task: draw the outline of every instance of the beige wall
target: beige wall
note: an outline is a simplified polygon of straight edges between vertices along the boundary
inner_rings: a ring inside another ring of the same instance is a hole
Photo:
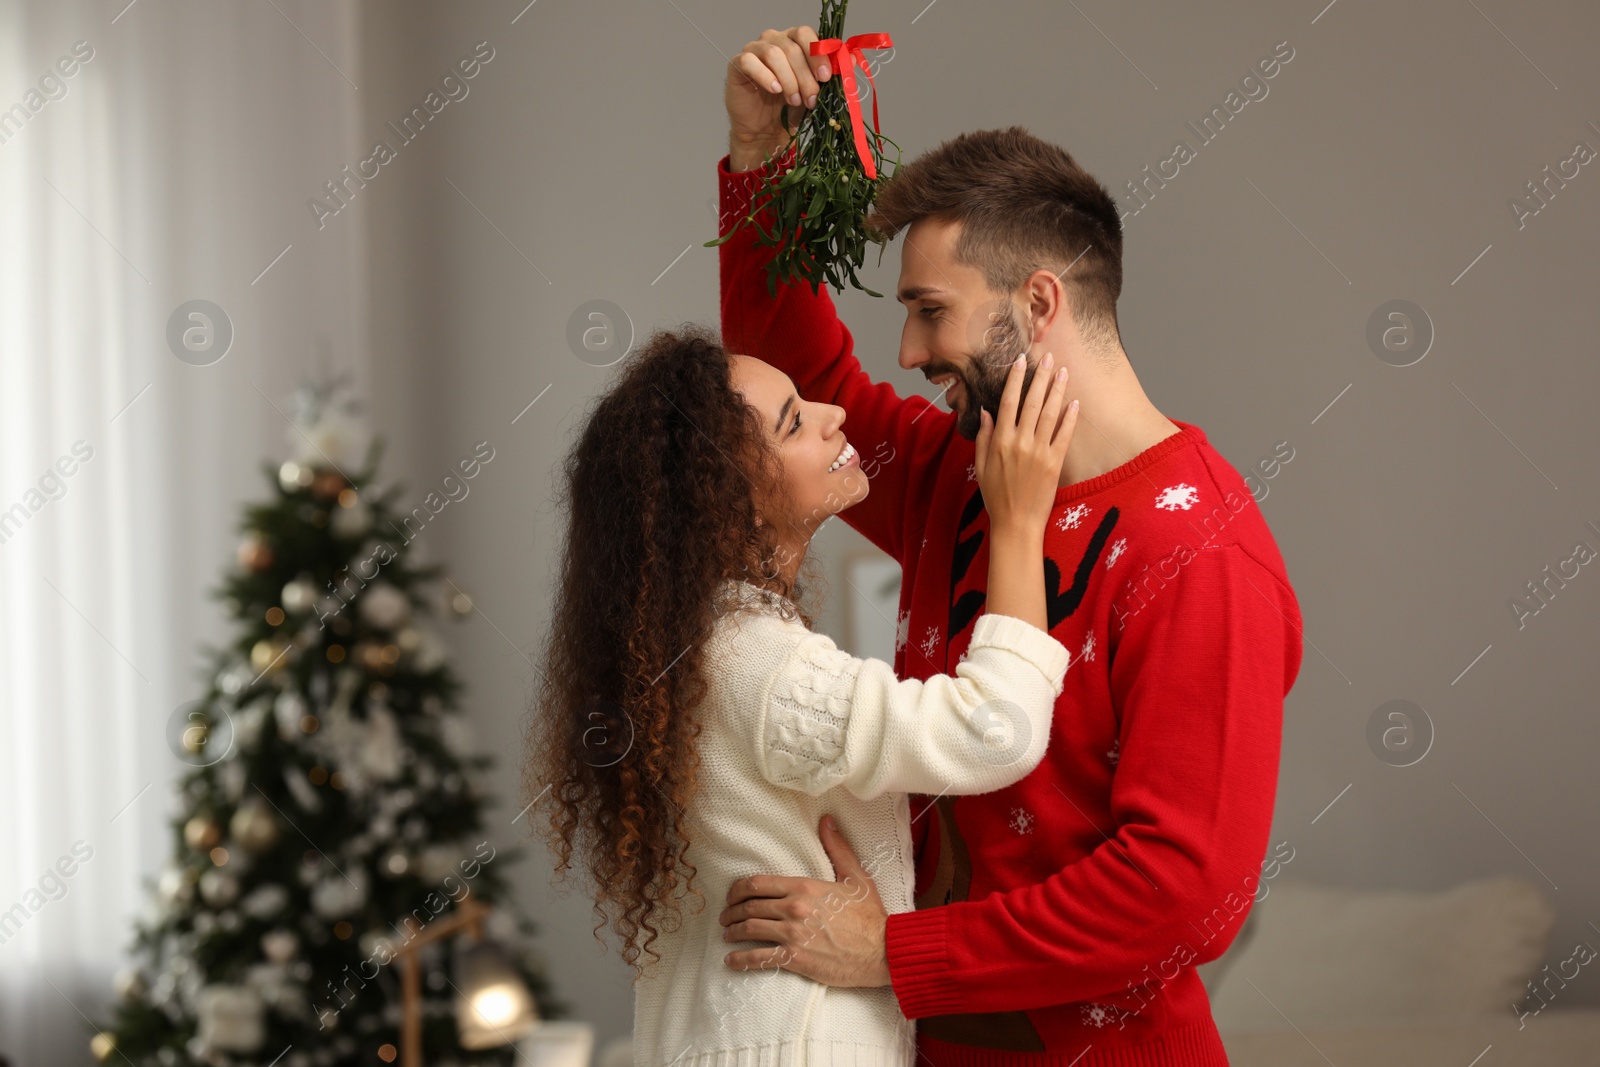
[[[1435,888],[1498,871],[1529,877],[1560,907],[1552,962],[1600,920],[1600,866],[1593,847],[1600,570],[1587,566],[1520,630],[1507,601],[1582,541],[1600,549],[1600,494],[1595,302],[1600,170],[1589,164],[1520,230],[1507,201],[1583,141],[1600,149],[1600,82],[1593,55],[1600,14],[1582,3],[1295,6],[986,5],[949,0],[933,5],[854,4],[849,30],[891,32],[898,48],[880,72],[882,128],[912,156],[963,130],[1017,124],[1066,147],[1130,206],[1125,184],[1187,140],[1196,154],[1126,226],[1123,341],[1148,392],[1167,415],[1196,423],[1242,472],[1286,441],[1295,452],[1262,499],[1306,617],[1304,667],[1288,702],[1275,839],[1294,845],[1293,874],[1346,885]],[[686,320],[717,322],[712,167],[724,150],[722,59],[766,27],[815,20],[816,3],[535,3],[501,3],[365,5],[367,131],[375,138],[482,40],[496,56],[365,191],[373,239],[371,313],[392,467],[421,493],[481,439],[493,443],[497,459],[426,535],[430,558],[447,561],[483,611],[450,633],[483,747],[501,753],[499,835],[510,842],[519,725],[543,628],[559,519],[548,499],[554,471],[586,403],[610,378],[568,351],[565,323],[578,304],[601,297],[625,307],[639,335]],[[615,953],[597,954],[587,900],[553,893],[543,852],[534,851],[519,875],[561,990],[608,1038],[631,1025],[629,981]],[[902,311],[853,291],[836,299],[869,372],[908,393],[924,381],[895,365]],[[1438,334],[1424,360],[1406,368],[1380,362],[1365,340],[1369,315],[1393,298],[1421,305]],[[1372,712],[1396,697],[1419,703],[1437,732],[1426,758],[1404,769],[1379,761],[1365,739]],[[1283,41],[1295,54],[1209,145],[1188,130]],[[833,522],[818,542],[830,556],[865,542]],[[898,243],[865,278],[882,291],[898,274]],[[1568,1003],[1600,1004],[1600,981],[1573,982]]]

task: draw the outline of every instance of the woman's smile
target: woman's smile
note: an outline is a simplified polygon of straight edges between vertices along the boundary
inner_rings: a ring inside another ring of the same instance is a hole
[[[829,474],[853,465],[859,466],[859,459],[858,454],[852,445],[846,442],[842,451],[829,468]]]

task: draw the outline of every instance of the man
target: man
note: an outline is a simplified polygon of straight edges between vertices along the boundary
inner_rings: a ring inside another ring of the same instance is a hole
[[[903,566],[896,673],[915,679],[952,671],[985,604],[987,518],[971,466],[980,407],[996,413],[1008,362],[1025,352],[1030,375],[1047,352],[1069,369],[1068,396],[1081,400],[1081,425],[1065,460],[1045,545],[1049,630],[1073,653],[1044,761],[1017,785],[985,796],[918,798],[912,809],[918,910],[886,916],[875,894],[851,891],[867,874],[829,819],[820,830],[842,883],[759,875],[734,882],[721,918],[729,940],[771,941],[775,947],[729,954],[730,967],[780,966],[833,986],[891,985],[904,1015],[918,1021],[918,1052],[934,1067],[1035,1063],[1040,1052],[1080,1066],[1227,1063],[1195,965],[1218,957],[1238,932],[1259,884],[1276,790],[1283,701],[1301,666],[1300,613],[1278,549],[1242,478],[1195,425],[1166,418],[1145,395],[1119,340],[1122,227],[1112,197],[1064,151],[1016,128],[964,134],[905,165],[881,188],[867,225],[886,236],[905,233],[897,298],[907,307],[898,363],[946,389],[950,413],[866,378],[828,294],[797,282],[767,296],[764,249],[747,229],[719,246],[724,344],[784,370],[807,400],[843,406],[846,431],[872,481],[872,493],[842,517]],[[793,162],[781,105],[814,106],[820,84],[836,74],[810,53],[811,27],[765,31],[730,63],[725,90],[731,151],[718,165],[723,231],[748,214],[761,179]]]

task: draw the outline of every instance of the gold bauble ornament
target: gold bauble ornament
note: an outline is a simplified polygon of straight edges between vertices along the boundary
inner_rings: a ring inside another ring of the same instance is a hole
[[[92,1037],[90,1043],[90,1051],[97,1061],[104,1062],[116,1051],[116,1044],[114,1036],[107,1032],[99,1032]]]
[[[264,571],[270,567],[274,558],[272,550],[265,537],[258,532],[251,531],[241,543],[238,550],[238,559],[241,566],[250,571],[259,573]]]
[[[187,726],[181,735],[181,743],[186,752],[197,755],[203,751],[209,738],[209,723],[202,721],[197,721]]]
[[[251,853],[266,853],[280,838],[280,829],[276,815],[265,804],[247,803],[236,810],[230,822],[229,827],[231,837]]]
[[[194,815],[184,826],[184,838],[189,847],[199,852],[207,852],[221,841],[221,829],[209,815]]]
[[[310,487],[313,496],[319,500],[330,501],[336,499],[348,485],[343,476],[334,470],[321,470],[316,473]]]
[[[258,673],[270,670],[277,671],[284,667],[288,659],[286,652],[291,646],[289,642],[280,637],[275,636],[257,642],[251,649],[251,665]]]
[[[132,1003],[142,1001],[149,992],[149,982],[144,973],[135,967],[121,969],[115,976],[113,982],[113,991],[120,1002]]]

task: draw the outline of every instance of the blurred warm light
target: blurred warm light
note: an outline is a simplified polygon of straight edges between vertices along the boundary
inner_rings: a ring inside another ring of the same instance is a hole
[[[457,1006],[457,1022],[462,1048],[477,1050],[507,1045],[530,1032],[539,1023],[538,1015],[530,991],[497,945],[485,940],[463,948],[456,962],[457,986],[461,993]]]

